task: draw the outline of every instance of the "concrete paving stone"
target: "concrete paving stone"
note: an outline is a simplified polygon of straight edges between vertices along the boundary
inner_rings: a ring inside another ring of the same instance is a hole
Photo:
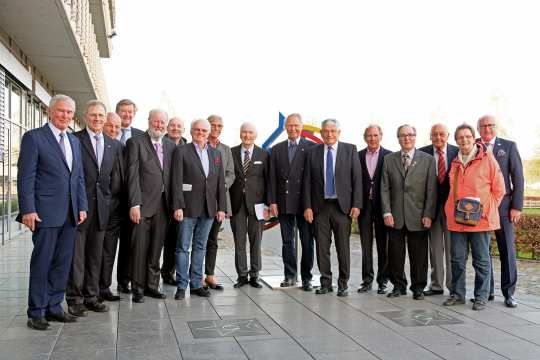
[[[344,360],[374,360],[378,358],[368,352],[364,350],[364,351],[349,352],[329,353],[325,353],[313,354],[313,357],[317,360],[337,360],[335,359]]]
[[[363,348],[348,337],[341,334],[334,336],[298,337],[294,338],[311,354],[324,353],[335,353],[342,352],[363,351]]]
[[[57,337],[42,337],[40,338],[30,338],[13,340],[0,340],[0,359],[20,359],[43,358],[45,354],[48,356],[51,352]]]
[[[51,322],[49,328],[45,331],[39,331],[33,330],[27,327],[25,320],[24,322],[20,322],[12,323],[9,328],[2,332],[0,336],[0,340],[24,340],[48,338],[53,342],[62,330],[63,326],[62,324],[54,323]]]
[[[511,326],[501,326],[500,329],[513,335],[519,338],[527,340],[536,344],[540,346],[540,327],[533,325],[520,325],[516,326],[515,325]]]
[[[215,360],[213,359],[234,360],[247,359],[241,348],[236,341],[232,342],[217,342],[202,344],[184,344],[181,348],[181,355],[184,360]]]
[[[55,351],[64,352],[75,352],[85,350],[98,350],[113,349],[116,347],[117,335],[108,333],[100,334],[89,334],[84,336],[77,334],[68,334],[60,333],[60,334],[54,348]]]
[[[116,349],[94,350],[80,349],[76,351],[53,351],[50,357],[50,360],[71,360],[75,359],[80,360],[116,360]]]
[[[295,342],[291,339],[268,339],[270,340],[250,341],[239,341],[240,345],[249,358],[259,360],[267,359],[272,360],[278,359],[282,360],[291,359],[299,360],[306,359],[313,359],[310,355]]]
[[[501,360],[506,358],[488,349],[469,342],[464,342],[457,344],[433,344],[428,346],[429,350],[446,359],[478,360],[479,359]]]
[[[536,360],[540,358],[540,346],[529,342],[518,339],[509,339],[511,340],[493,342],[491,339],[487,339],[488,341],[482,344],[482,345],[503,356],[513,359],[518,360]]]
[[[245,305],[254,304],[254,302],[247,296],[230,296],[222,297],[218,296],[214,296],[208,299],[214,305]]]
[[[172,329],[164,329],[166,330],[154,331],[128,332],[119,333],[117,343],[118,348],[143,347],[169,346],[177,343],[176,338]]]
[[[149,319],[140,320],[120,321],[118,325],[118,331],[122,333],[127,332],[150,332],[157,331],[155,332],[163,331],[167,331],[172,330],[171,322],[169,318],[162,319],[157,319],[153,320]]]
[[[534,312],[524,312],[516,313],[515,316],[522,318],[530,322],[532,322],[535,324],[539,324],[540,326],[540,311],[536,311]]]
[[[149,304],[145,303],[141,304],[133,304],[128,307],[120,306],[119,320],[142,319],[146,319],[167,318],[168,316],[167,310],[162,300],[160,304],[151,303]]]
[[[170,344],[165,346],[159,345],[132,346],[125,348],[117,348],[117,360],[146,360],[151,359],[158,360],[178,360],[182,359],[178,346],[175,343],[174,345]]]
[[[22,308],[26,308],[19,305],[11,305],[7,306],[4,306],[0,307],[0,320],[11,319],[16,316],[20,312]]]

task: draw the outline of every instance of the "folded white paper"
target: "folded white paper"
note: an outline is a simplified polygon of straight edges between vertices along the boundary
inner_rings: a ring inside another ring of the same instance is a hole
[[[183,184],[182,186],[182,190],[185,191],[192,191],[192,184]]]
[[[265,220],[264,216],[265,204],[263,203],[258,203],[260,204],[255,204],[254,207],[257,219],[260,220]]]

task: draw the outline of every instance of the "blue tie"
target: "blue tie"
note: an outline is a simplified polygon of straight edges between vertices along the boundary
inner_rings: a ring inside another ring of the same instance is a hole
[[[296,150],[296,146],[297,148],[296,142],[290,142],[289,145],[288,151],[288,155],[289,163],[291,163],[294,158],[294,157]]]
[[[101,138],[99,135],[95,135],[94,137],[96,141],[96,158],[98,165],[98,169],[100,169],[102,161],[103,155],[103,147],[101,143]]]
[[[326,173],[325,194],[325,198],[334,198],[335,196],[334,176],[333,163],[332,147],[328,146],[327,156],[326,163]]]

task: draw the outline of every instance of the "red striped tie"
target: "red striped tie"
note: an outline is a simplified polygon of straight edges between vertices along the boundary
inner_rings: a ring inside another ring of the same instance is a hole
[[[437,175],[439,183],[441,184],[444,182],[446,174],[446,170],[444,154],[442,150],[438,149],[437,148],[438,158],[438,175]]]

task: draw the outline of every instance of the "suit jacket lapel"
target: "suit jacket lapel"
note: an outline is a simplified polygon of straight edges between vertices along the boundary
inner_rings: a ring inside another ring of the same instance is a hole
[[[324,165],[325,167],[324,160],[324,154],[325,148],[324,144],[320,144],[322,145],[317,150],[319,154],[320,160],[321,161],[316,163],[319,168],[320,175],[323,180],[323,185],[324,183],[325,176],[324,171]]]
[[[69,167],[68,165],[65,157],[61,150],[60,146],[48,124],[44,124],[45,129],[46,127],[45,132],[47,140],[51,143],[52,146],[56,151],[59,156],[62,160],[69,172]],[[68,137],[66,132],[66,136],[69,140],[69,135]],[[72,154],[73,152],[73,146],[70,147],[72,147]],[[71,141],[70,144],[71,145]]]
[[[191,143],[186,146],[190,146],[192,150],[192,153],[200,171],[201,171],[202,175],[206,177],[204,171],[204,169],[202,165],[202,162],[198,154],[194,143]]]
[[[170,164],[172,160],[170,157],[174,150],[174,146],[175,148],[174,142],[170,141],[163,141],[163,169],[164,177],[167,178],[169,173],[170,168]],[[159,163],[159,158],[158,161]]]
[[[383,150],[382,146],[379,150],[379,152],[376,166],[372,180],[376,177],[379,172],[381,171],[383,162],[384,155],[383,154]]]
[[[151,139],[147,132],[144,136],[145,136],[145,140],[144,142],[146,145],[147,149],[150,153],[157,165],[161,170],[163,172],[158,156],[151,140]],[[163,147],[163,142],[162,144],[162,149]]]
[[[112,169],[112,166],[108,167],[108,166],[110,162],[114,162],[112,151],[112,140],[106,136],[105,135],[103,136],[104,142],[104,150],[101,167],[100,168],[100,172],[102,168],[103,169],[110,168]]]
[[[398,151],[394,157],[395,166],[397,167],[399,171],[403,178],[407,177],[406,176],[405,171],[401,157],[401,151]],[[412,166],[412,162],[411,160],[411,164]]]
[[[97,168],[98,164],[98,163],[96,158],[94,149],[92,145],[89,133],[85,130],[84,129],[81,138],[83,145],[85,149],[90,155],[91,158],[94,162]],[[105,153],[104,156],[105,158]]]

